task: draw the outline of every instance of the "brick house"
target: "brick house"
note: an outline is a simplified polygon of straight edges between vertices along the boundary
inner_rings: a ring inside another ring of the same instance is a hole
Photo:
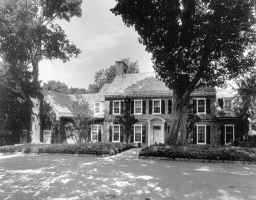
[[[171,129],[174,119],[172,111],[172,91],[166,87],[164,83],[157,79],[153,73],[140,73],[138,74],[121,74],[115,78],[113,82],[109,84],[104,93],[105,100],[104,104],[105,108],[104,122],[100,123],[92,124],[91,137],[93,142],[97,142],[97,135],[101,135],[101,141],[108,142],[124,142],[125,127],[116,120],[116,118],[123,116],[126,110],[137,119],[136,123],[132,125],[132,132],[128,140],[131,143],[139,143],[143,145],[151,145],[157,143],[166,143],[166,139]],[[232,101],[234,95],[224,89],[204,88],[195,91],[191,94],[189,115],[194,116],[193,127],[189,132],[187,140],[188,143],[200,144],[223,145],[232,144],[236,139],[240,139],[243,134],[243,127],[240,126],[241,121],[232,110]]]
[[[119,74],[111,83],[104,86],[99,93],[95,94],[71,95],[66,95],[54,93],[48,93],[47,98],[54,108],[57,115],[57,120],[62,124],[71,121],[75,114],[74,110],[72,110],[72,106],[73,102],[88,103],[91,114],[90,128],[89,133],[90,133],[89,140],[92,142],[126,142],[126,130],[124,125],[118,122],[117,118],[124,116],[127,112],[138,121],[131,126],[131,130],[129,134],[128,142],[133,143],[138,143],[146,146],[158,143],[166,143],[166,139],[169,135],[175,118],[172,111],[172,91],[166,87],[164,83],[156,78],[154,73],[123,74],[121,70]],[[240,118],[236,116],[233,110],[232,105],[235,94],[235,92],[227,88],[203,88],[193,92],[190,99],[189,118],[188,136],[187,142],[201,145],[205,144],[218,145],[226,145],[231,144],[236,140],[241,140],[242,136],[246,134]],[[58,143],[66,139],[62,137],[55,141]]]

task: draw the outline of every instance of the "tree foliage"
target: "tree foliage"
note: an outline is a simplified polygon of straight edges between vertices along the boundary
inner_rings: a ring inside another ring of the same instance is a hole
[[[86,89],[79,88],[67,87],[69,86],[65,83],[59,81],[51,80],[52,81],[48,81],[48,82],[43,84],[43,88],[44,90],[48,90],[57,92],[65,94],[82,94],[86,93]]]

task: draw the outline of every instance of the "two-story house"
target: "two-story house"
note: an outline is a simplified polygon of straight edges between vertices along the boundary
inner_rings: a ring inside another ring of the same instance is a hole
[[[89,135],[90,142],[123,142],[127,141],[125,137],[126,128],[118,119],[128,112],[132,116],[138,121],[132,125],[128,140],[131,143],[138,143],[144,145],[151,145],[157,143],[166,143],[175,119],[172,106],[172,91],[166,87],[164,83],[156,78],[154,73],[146,73],[128,74],[120,73],[111,83],[105,85],[98,94],[65,95],[53,92],[49,92],[45,95],[56,114],[56,120],[59,121],[60,127],[65,127],[66,122],[71,122],[77,114],[72,105],[76,102],[80,104],[87,104],[91,115]],[[202,145],[206,144],[217,145],[223,145],[232,144],[235,140],[240,139],[245,133],[243,132],[244,128],[239,117],[237,117],[232,108],[233,99],[235,92],[228,89],[214,88],[203,88],[194,91],[191,95],[190,102],[189,116],[193,116],[194,120],[191,127],[188,130],[187,142]],[[53,142],[57,143],[65,141],[66,137],[62,135],[54,136]],[[58,132],[63,133],[65,130]]]
[[[139,73],[137,74],[122,74],[116,77],[112,83],[108,85],[107,89],[104,91],[105,103],[105,112],[103,128],[104,137],[103,135],[100,141],[117,142],[124,142],[124,138],[125,128],[123,124],[118,123],[117,118],[123,115],[127,108],[130,114],[138,120],[132,127],[132,132],[130,135],[129,142],[134,143],[140,143],[144,145],[151,145],[157,143],[165,143],[170,133],[174,120],[174,116],[172,110],[172,91],[166,87],[164,83],[156,78],[154,73]],[[214,88],[204,88],[194,91],[191,95],[190,103],[191,107],[189,113],[198,117],[193,126],[193,130],[188,136],[188,143],[192,143],[201,145],[206,144],[218,145],[223,144],[232,144],[241,134],[241,128],[239,127],[240,119],[236,116],[232,110],[232,96],[220,98],[219,93],[221,91]],[[96,129],[93,125],[92,136],[95,135]],[[220,109],[224,115],[217,109]]]

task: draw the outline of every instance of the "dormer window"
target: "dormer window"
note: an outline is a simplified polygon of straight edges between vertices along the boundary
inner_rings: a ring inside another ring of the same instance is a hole
[[[157,99],[153,100],[153,114],[161,114],[161,100],[160,99]]]
[[[139,115],[143,114],[142,113],[142,100],[134,100],[134,114]]]
[[[113,101],[113,114],[116,115],[120,115],[121,111],[121,101]]]
[[[206,99],[204,98],[199,98],[197,99],[196,100],[196,110],[197,108],[196,113],[199,114],[206,114]]]

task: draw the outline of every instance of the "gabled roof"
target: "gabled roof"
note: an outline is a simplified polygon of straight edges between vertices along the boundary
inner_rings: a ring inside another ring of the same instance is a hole
[[[78,113],[77,109],[75,109],[74,104],[78,103],[80,105],[87,105],[89,110],[86,112],[93,114],[94,104],[99,101],[104,101],[104,97],[102,93],[82,94],[63,94],[58,92],[52,91],[44,91],[44,97],[47,103],[49,103],[56,115],[58,119],[61,117],[75,117]]]

